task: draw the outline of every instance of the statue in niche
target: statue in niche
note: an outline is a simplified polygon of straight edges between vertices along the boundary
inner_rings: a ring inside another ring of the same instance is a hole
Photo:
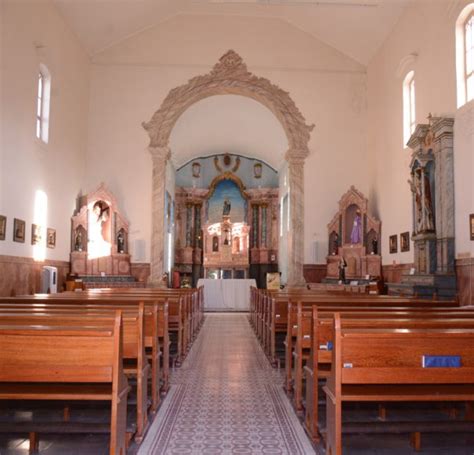
[[[102,201],[97,201],[93,206],[89,221],[89,228],[88,230],[90,246],[89,251],[93,256],[98,257],[110,255],[111,250],[111,246],[110,242],[106,241],[104,237],[104,229],[106,224],[109,219],[109,207]]]
[[[361,214],[360,210],[357,210],[356,213],[353,223],[352,232],[351,230],[350,240],[351,244],[357,244],[362,242],[362,223]]]
[[[125,251],[125,236],[123,230],[120,230],[117,236],[117,249],[118,253],[124,253]]]
[[[229,216],[230,214],[231,208],[231,204],[229,199],[227,198],[225,198],[223,206],[223,216]]]
[[[371,254],[374,255],[378,254],[378,238],[376,233],[372,240],[371,245],[372,249]]]
[[[74,250],[78,252],[82,252],[83,248],[82,237],[82,233],[79,227],[76,231],[75,237]]]
[[[236,236],[233,240],[233,254],[238,254],[240,251],[240,237]]]
[[[230,232],[228,228],[225,228],[224,231],[224,245],[230,245]]]
[[[346,279],[345,276],[345,270],[347,266],[347,263],[343,256],[341,258],[338,265],[339,271],[339,281],[343,284],[344,284]]]
[[[338,254],[339,242],[339,235],[336,233],[335,232],[333,238],[332,251],[332,255],[336,255]]]
[[[417,169],[414,173],[414,182],[410,180],[409,182],[411,189],[415,196],[415,233],[434,231],[434,225],[432,204],[431,191],[429,176],[421,169]]]
[[[219,240],[217,236],[214,236],[212,240],[212,251],[214,252],[218,252],[219,250]]]

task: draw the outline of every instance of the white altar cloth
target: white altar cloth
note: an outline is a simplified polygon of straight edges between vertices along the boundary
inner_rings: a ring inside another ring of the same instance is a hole
[[[250,299],[250,286],[256,287],[256,283],[254,279],[199,279],[198,286],[204,286],[204,310],[226,310],[249,311]]]

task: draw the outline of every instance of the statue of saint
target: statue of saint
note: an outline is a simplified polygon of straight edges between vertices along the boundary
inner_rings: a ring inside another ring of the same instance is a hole
[[[333,238],[332,251],[332,255],[336,255],[338,254],[339,242],[339,235],[336,233],[335,232]]]
[[[374,255],[378,254],[378,239],[377,235],[375,235],[372,240],[372,249],[371,254]]]
[[[427,231],[434,231],[434,225],[432,205],[431,190],[430,182],[429,180],[429,176],[425,173],[423,177],[424,190],[423,193],[424,198],[423,199],[423,213],[424,229]]]
[[[90,213],[89,218],[88,230],[89,242],[88,246],[89,258],[95,258],[109,256],[111,252],[111,243],[104,239],[104,229],[109,218],[109,207],[101,201],[97,201],[93,206]]]
[[[431,190],[429,176],[419,168],[414,173],[414,181],[409,180],[410,187],[414,195],[415,213],[415,233],[434,231],[434,223],[432,205]]]
[[[124,232],[121,230],[120,230],[117,236],[117,249],[118,253],[124,253],[125,249],[125,239]]]
[[[223,216],[227,216],[230,214],[231,208],[231,204],[228,198],[225,198],[223,206]]]
[[[214,236],[212,240],[212,251],[214,252],[218,252],[219,250],[219,240],[217,236]]]
[[[347,266],[347,263],[345,259],[341,256],[338,267],[339,269],[339,281],[343,284],[344,284],[346,279],[345,276],[345,270]]]
[[[75,241],[75,245],[74,247],[75,251],[82,252],[82,234],[80,229],[78,229],[76,230]]]
[[[361,214],[360,210],[357,210],[356,213],[353,223],[353,225],[350,238],[351,244],[357,244],[362,242],[362,225]]]

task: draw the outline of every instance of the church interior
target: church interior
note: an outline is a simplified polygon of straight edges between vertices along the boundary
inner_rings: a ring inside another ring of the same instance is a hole
[[[175,454],[473,454],[474,446],[474,8],[473,0],[0,0],[0,454],[105,454],[122,455]]]

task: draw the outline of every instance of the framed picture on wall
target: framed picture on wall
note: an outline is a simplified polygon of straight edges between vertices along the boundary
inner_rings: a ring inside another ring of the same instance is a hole
[[[47,247],[50,248],[55,248],[56,244],[56,230],[51,228],[47,228]]]
[[[13,241],[21,243],[25,243],[25,221],[23,220],[18,219],[14,218],[13,240]]]
[[[31,244],[34,245],[41,243],[42,237],[42,228],[41,226],[36,224],[32,224],[31,239]]]
[[[397,253],[398,251],[398,236],[396,235],[391,235],[389,238],[389,252],[390,254]]]
[[[6,216],[0,215],[0,240],[5,240],[6,234],[6,223],[7,219]]]
[[[474,241],[474,214],[470,214],[470,240],[473,241]]]
[[[400,234],[400,248],[401,252],[406,252],[410,251],[410,236],[409,232],[405,232]]]

